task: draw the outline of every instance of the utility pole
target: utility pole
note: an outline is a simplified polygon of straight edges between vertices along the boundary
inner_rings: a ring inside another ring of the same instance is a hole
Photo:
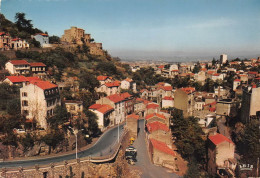
[[[118,121],[118,144],[119,142],[119,119]]]

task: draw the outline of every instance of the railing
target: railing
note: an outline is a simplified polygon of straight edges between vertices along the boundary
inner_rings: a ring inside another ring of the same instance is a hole
[[[50,165],[44,165],[42,166],[36,165],[24,168],[23,167],[15,168],[7,168],[3,167],[1,170],[1,172],[7,174],[23,172],[28,172],[38,170],[44,170],[57,167],[57,168],[60,167],[67,165],[72,165],[70,166],[80,163],[88,162],[97,163],[103,163],[111,161],[116,157],[120,149],[121,145],[121,143],[127,132],[125,129],[121,137],[120,138],[119,142],[116,141],[112,146],[108,148],[104,151],[100,153],[101,155],[101,156],[97,156],[91,157],[93,156],[87,156],[80,159],[78,158],[79,159],[68,160],[70,161],[59,162],[55,164],[53,163],[48,164]],[[108,154],[106,153],[111,153],[103,157],[102,154],[106,154]],[[0,176],[1,178],[1,174],[0,172]]]

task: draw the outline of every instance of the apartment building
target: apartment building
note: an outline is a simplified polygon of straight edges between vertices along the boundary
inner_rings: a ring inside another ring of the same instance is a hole
[[[58,105],[60,105],[60,97],[59,93],[58,86],[50,82],[46,81],[36,80],[32,80],[28,85],[24,84],[24,85],[20,90],[21,112],[28,120],[32,120],[36,121],[38,127],[40,127],[46,129],[48,128],[47,119],[49,119],[53,116],[54,112],[54,108]]]

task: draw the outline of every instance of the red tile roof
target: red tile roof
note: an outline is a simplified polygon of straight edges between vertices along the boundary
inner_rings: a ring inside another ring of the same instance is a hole
[[[216,145],[217,145],[223,142],[228,142],[232,144],[234,144],[230,139],[221,134],[216,133],[218,134],[214,135],[213,135],[209,137],[210,140]]]
[[[249,71],[248,74],[252,74],[257,75],[259,73],[254,71]]]
[[[15,38],[10,41],[18,41],[22,39],[19,38]]]
[[[46,67],[46,66],[44,63],[40,62],[36,62],[34,63],[30,63],[30,66],[33,67],[39,67],[37,66],[42,67]]]
[[[157,68],[162,69],[164,68],[164,65],[161,65]]]
[[[105,83],[106,86],[109,87],[119,87],[120,85],[120,83],[116,81],[114,82]]]
[[[127,92],[124,93],[121,93],[121,96],[125,98],[129,98],[133,96],[131,95]]]
[[[89,109],[95,109],[95,110],[101,107],[103,105],[99,104],[94,104],[90,106]]]
[[[149,132],[150,133],[154,131],[161,130],[168,132],[169,130],[169,129],[166,124],[161,123],[161,122],[156,121],[151,123],[146,124],[147,128]]]
[[[168,96],[166,96],[162,99],[165,100],[173,100],[173,98]]]
[[[102,113],[102,114],[106,114],[108,112],[114,110],[114,108],[109,105],[102,105],[101,107],[96,110]]]
[[[34,85],[35,85],[44,90],[58,87],[58,86],[48,81],[46,81],[34,80],[29,82]]]
[[[149,109],[153,108],[154,109],[155,109],[159,107],[159,105],[154,103],[150,103],[152,104],[148,104],[146,108]]]
[[[233,80],[236,82],[240,82],[242,80],[238,79]]]
[[[27,82],[28,80],[26,77],[22,76],[9,76],[5,77],[8,78],[12,83],[16,83]]]
[[[138,120],[139,119],[139,115],[133,114],[129,115],[128,114],[127,118],[133,118]]]
[[[172,72],[179,72],[179,70],[172,70]]]
[[[44,36],[48,36],[48,34],[42,33],[41,33],[38,35]]]
[[[208,71],[207,74],[213,75],[213,74],[217,72],[213,71]]]
[[[42,80],[40,78],[36,77],[26,77],[26,79],[30,82],[34,80]]]
[[[167,154],[174,156],[176,156],[175,152],[169,148],[166,144],[160,141],[154,139],[150,139],[151,143],[153,147],[154,148]]]
[[[172,86],[163,86],[162,89],[166,91],[172,91],[173,90]]]
[[[215,73],[215,74],[212,75],[214,76],[219,76],[220,74],[219,73]]]
[[[195,88],[193,87],[187,87],[185,88],[181,88],[182,90],[188,94],[195,92]]]
[[[9,60],[11,61],[8,61],[14,65],[29,65],[29,63],[25,60]]]
[[[161,119],[166,119],[165,116],[157,113],[153,113],[148,115],[145,117],[146,120],[150,119],[154,117],[163,118]]]
[[[126,99],[124,97],[119,94],[115,94],[113,95],[107,96],[108,99],[115,103],[117,103],[121,101],[124,101]]]
[[[133,82],[133,80],[129,78],[126,78],[125,81],[129,82]]]
[[[7,33],[3,32],[0,32],[0,36],[5,35]]]
[[[99,76],[98,75],[97,80],[102,81],[106,80],[108,77],[109,76]]]
[[[143,89],[139,91],[141,92],[139,93],[142,93],[146,91],[147,92],[149,91],[147,89]]]

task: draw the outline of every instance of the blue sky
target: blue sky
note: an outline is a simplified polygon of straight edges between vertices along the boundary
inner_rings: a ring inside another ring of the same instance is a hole
[[[98,42],[102,42],[104,48],[108,50],[113,56],[118,56],[122,58],[136,58],[173,59],[176,57],[192,57],[207,58],[225,53],[231,56],[243,56],[248,57],[260,55],[260,0],[2,0],[2,12],[8,19],[13,20],[16,12],[25,12],[27,18],[32,20],[35,27],[47,31],[51,35],[55,35],[62,36],[64,29],[69,29],[71,25],[86,29],[86,33],[91,33],[93,38]]]

